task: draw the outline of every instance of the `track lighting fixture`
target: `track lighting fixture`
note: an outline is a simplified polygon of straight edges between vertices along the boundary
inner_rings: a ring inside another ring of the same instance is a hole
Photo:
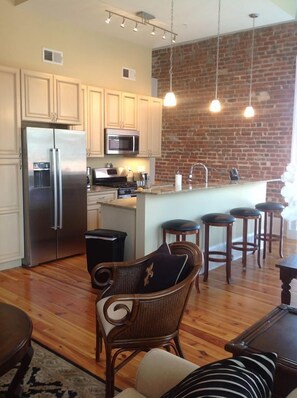
[[[219,58],[220,38],[220,18],[221,4],[221,0],[219,0],[218,16],[217,45],[216,64],[216,72],[215,91],[215,97],[213,101],[211,102],[209,110],[214,113],[217,113],[221,111],[221,105],[219,100],[217,96],[218,92],[218,76]]]
[[[164,29],[164,28],[156,25],[150,22],[152,20],[156,18],[154,16],[143,11],[138,12],[137,11],[136,16],[138,19],[126,16],[109,10],[105,10],[108,14],[108,16],[105,21],[108,24],[110,24],[112,16],[116,16],[122,18],[122,22],[120,26],[123,28],[125,27],[125,22],[127,21],[131,21],[135,23],[135,27],[133,29],[134,33],[138,31],[138,27],[141,23],[141,25],[146,25],[152,28],[151,33],[154,37],[157,33],[158,29],[163,32],[163,34],[162,38],[166,40],[166,33],[170,34],[171,39],[174,44],[175,42],[177,37],[177,33],[176,33],[171,30]]]
[[[172,84],[173,64],[173,46],[172,48],[173,41],[172,37],[174,34],[172,33],[173,29],[173,0],[171,0],[171,33],[170,52],[170,67],[169,72],[170,84],[170,88],[169,92],[166,93],[164,100],[164,106],[169,107],[177,106],[176,105],[176,98],[174,93],[172,90]]]
[[[251,103],[252,89],[253,68],[254,54],[254,42],[255,22],[255,18],[257,18],[259,14],[253,13],[248,15],[250,16],[249,17],[253,19],[252,41],[251,50],[251,58],[250,77],[249,97],[249,104],[245,109],[244,113],[244,117],[249,118],[250,118],[254,117],[255,113],[254,109]]]
[[[109,15],[106,19],[105,21],[108,25],[109,24],[111,20],[111,16],[112,16],[110,12]]]

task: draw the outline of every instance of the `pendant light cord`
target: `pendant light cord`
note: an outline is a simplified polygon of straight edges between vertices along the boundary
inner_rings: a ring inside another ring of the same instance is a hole
[[[219,0],[218,18],[218,28],[217,45],[216,63],[216,73],[215,90],[215,99],[217,99],[218,87],[218,75],[219,59],[220,41],[220,22],[221,4],[221,0]]]
[[[169,71],[170,83],[170,92],[172,92],[172,82],[173,64],[173,50],[172,46],[173,40],[173,34],[171,33],[170,53],[170,67]],[[171,0],[171,32],[174,32],[173,31],[173,0]]]
[[[252,85],[253,73],[254,54],[254,42],[255,24],[255,18],[259,15],[255,14],[250,14],[250,17],[253,18],[253,27],[252,36],[251,59],[250,77],[249,97],[249,106],[251,106]]]

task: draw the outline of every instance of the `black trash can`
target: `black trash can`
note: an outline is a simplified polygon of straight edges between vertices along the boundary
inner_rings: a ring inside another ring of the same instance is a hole
[[[99,263],[104,262],[123,261],[124,255],[124,251],[125,239],[128,233],[120,231],[104,229],[97,229],[86,232],[85,236],[86,242],[87,266],[88,272],[91,274],[93,268]]]

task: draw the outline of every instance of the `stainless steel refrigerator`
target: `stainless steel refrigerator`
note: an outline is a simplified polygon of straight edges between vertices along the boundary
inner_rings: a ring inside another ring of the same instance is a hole
[[[85,132],[69,130],[47,128],[27,127],[22,132],[23,175],[24,201],[25,249],[25,254],[22,265],[31,266],[85,252],[85,240],[84,235],[87,228],[87,200],[86,177],[86,151]]]

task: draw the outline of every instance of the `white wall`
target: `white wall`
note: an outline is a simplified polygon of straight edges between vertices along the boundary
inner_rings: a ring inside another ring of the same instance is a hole
[[[151,95],[151,50],[137,45],[107,37],[95,32],[86,31],[71,25],[63,24],[59,21],[51,18],[44,18],[25,11],[24,5],[14,6],[14,0],[0,0],[0,64],[80,78],[84,83],[147,95]],[[42,62],[42,47],[58,50],[64,52],[64,66],[58,66]],[[123,66],[136,70],[136,81],[125,80],[120,77]]]

